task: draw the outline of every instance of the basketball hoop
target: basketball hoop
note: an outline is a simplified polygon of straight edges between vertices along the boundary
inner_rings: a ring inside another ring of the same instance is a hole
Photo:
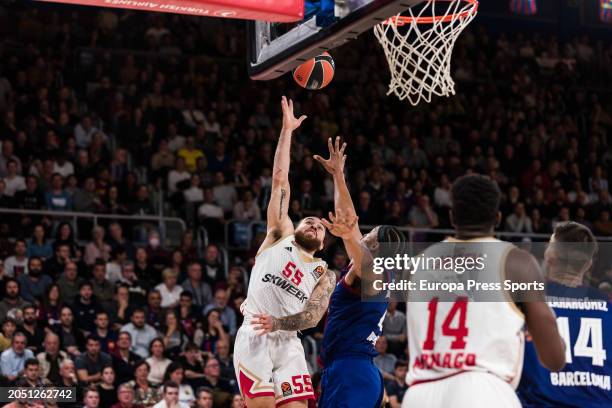
[[[412,105],[417,105],[422,99],[430,103],[432,95],[445,96],[455,95],[454,84],[450,71],[452,52],[456,40],[465,27],[473,20],[477,13],[478,0],[427,0],[422,4],[408,9],[408,15],[396,15],[375,26],[374,32],[383,49],[390,68],[391,78],[387,95],[393,93],[401,100],[408,99]]]

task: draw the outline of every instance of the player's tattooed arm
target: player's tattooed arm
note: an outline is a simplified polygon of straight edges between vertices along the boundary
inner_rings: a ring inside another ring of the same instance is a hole
[[[309,299],[305,308],[302,312],[289,316],[278,318],[265,314],[255,314],[251,323],[260,335],[280,330],[293,331],[303,330],[314,327],[318,324],[328,308],[330,298],[336,284],[336,276],[334,272],[327,270],[313,291],[310,299]]]
[[[297,129],[306,118],[306,116],[295,117],[294,112],[293,101],[283,96],[281,103],[283,114],[283,125],[275,152],[272,173],[272,185],[271,194],[267,210],[267,237],[260,247],[259,252],[272,244],[282,237],[293,233],[293,225],[288,216],[288,211],[290,196],[289,171],[290,163],[290,153],[292,134],[295,129]]]

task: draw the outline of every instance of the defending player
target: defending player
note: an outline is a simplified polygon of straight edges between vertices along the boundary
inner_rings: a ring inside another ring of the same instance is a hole
[[[612,363],[607,351],[612,349],[612,305],[605,295],[583,284],[585,275],[592,265],[598,246],[592,233],[586,226],[573,222],[566,222],[556,226],[545,254],[545,263],[548,281],[547,292],[547,300],[557,315],[557,324],[567,344],[565,357],[566,365],[563,371],[557,373],[551,372],[538,363],[534,348],[529,340],[526,345],[523,374],[518,391],[523,407],[553,407],[600,408],[612,406],[611,380],[612,376]]]
[[[386,225],[378,226],[363,237],[360,231],[354,206],[345,181],[344,170],[346,142],[340,148],[340,138],[336,137],[335,146],[329,138],[328,143],[330,157],[326,160],[318,156],[313,157],[333,176],[336,218],[330,213],[332,223],[322,220],[331,233],[342,238],[352,264],[350,270],[342,276],[332,295],[322,345],[321,358],[324,368],[321,383],[321,395],[319,399],[319,408],[351,408],[355,407],[376,408],[381,406],[384,394],[384,385],[382,375],[371,359],[378,354],[374,346],[382,331],[382,326],[388,304],[386,292],[376,293],[370,285],[362,286],[363,281],[372,281],[372,258],[383,252],[390,252],[395,253],[400,251],[403,241],[403,236],[396,228]],[[368,301],[362,301],[362,294],[368,297]]]
[[[511,294],[501,290],[494,293],[495,301],[473,302],[462,294],[440,301],[440,293],[411,293],[407,307],[407,320],[410,363],[407,381],[409,388],[404,397],[401,407],[471,407],[521,407],[514,390],[520,380],[524,343],[523,329],[525,322],[532,337],[539,359],[543,365],[554,371],[560,370],[564,364],[564,344],[559,334],[553,313],[545,302],[544,291],[533,290],[523,294],[536,301],[524,302],[517,307]],[[514,282],[538,282],[542,280],[535,259],[528,253],[493,237],[493,231],[500,218],[499,210],[500,192],[496,183],[484,176],[470,175],[457,179],[451,188],[452,206],[450,214],[456,236],[425,249],[424,258],[452,259],[470,254],[486,258],[485,274],[497,284],[508,278]],[[412,280],[424,276],[457,279],[456,271],[430,271],[417,269]]]
[[[287,214],[290,197],[290,188],[288,178],[292,132],[297,129],[306,117],[294,118],[292,101],[282,97],[283,124],[274,158],[272,192],[267,211],[267,235],[258,252],[249,283],[248,295],[240,310],[246,317],[237,334],[235,345],[234,364],[241,392],[249,408],[270,407],[281,404],[290,407],[306,407],[308,399],[315,398],[301,343],[296,333],[299,328],[315,326],[324,314],[335,284],[335,274],[328,270],[325,262],[312,255],[323,247],[325,229],[320,219],[311,216],[301,220],[295,229]],[[277,317],[277,331],[273,333],[258,333],[258,329],[251,323],[258,323],[260,316]],[[296,314],[298,318],[287,320],[282,317]]]

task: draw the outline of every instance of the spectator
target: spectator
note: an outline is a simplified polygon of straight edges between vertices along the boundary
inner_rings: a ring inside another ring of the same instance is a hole
[[[154,328],[159,331],[162,326],[163,321],[164,311],[161,306],[162,302],[162,298],[160,292],[156,289],[151,289],[147,295],[147,304],[145,308],[146,322]]]
[[[44,340],[45,332],[43,328],[38,325],[37,314],[37,309],[31,305],[27,305],[22,308],[23,324],[17,329],[26,336],[28,347],[34,354],[38,353]]]
[[[39,388],[44,386],[44,383],[41,379],[39,374],[40,372],[40,365],[39,361],[35,358],[30,358],[25,361],[23,374],[16,382],[15,386],[20,387],[37,387]]]
[[[118,402],[110,408],[144,408],[144,406],[136,402],[135,397],[135,392],[133,386],[128,383],[123,383],[118,387],[118,391],[117,396]]]
[[[1,146],[0,163],[0,177],[5,178],[8,174],[8,170],[9,162],[14,161],[16,164],[17,169],[16,174],[22,174],[22,164],[20,159],[14,153],[14,143],[8,139],[4,139]]]
[[[188,341],[188,339],[178,318],[177,312],[174,310],[168,310],[165,315],[164,334],[163,340],[167,356],[174,360],[181,354]]]
[[[118,334],[118,338],[115,350],[112,352],[113,366],[115,372],[117,383],[121,384],[129,381],[133,379],[133,375],[136,363],[142,359],[140,356],[131,351],[132,341],[131,335],[127,332],[121,332]]]
[[[65,271],[66,263],[71,260],[70,247],[68,244],[58,244],[54,244],[55,249],[54,251],[55,255],[51,258],[47,259],[44,264],[44,273],[54,279],[58,279],[56,278]]]
[[[211,357],[206,360],[204,372],[205,374],[204,385],[212,389],[214,402],[213,406],[225,406],[229,404],[232,398],[234,388],[230,382],[220,376],[220,365],[217,359],[213,357]]]
[[[69,304],[73,304],[80,291],[80,287],[83,281],[81,277],[78,276],[78,271],[77,264],[72,261],[66,262],[64,271],[57,281],[57,283],[60,289],[60,296]]]
[[[219,225],[223,223],[224,219],[224,212],[222,208],[216,202],[214,198],[213,189],[209,187],[205,187],[203,191],[203,202],[198,209],[198,215],[201,221],[206,222],[213,222]]]
[[[94,263],[92,273],[93,276],[90,282],[92,289],[95,294],[96,299],[104,310],[110,310],[114,295],[114,287],[106,278],[106,264],[102,259],[97,259]]]
[[[117,397],[117,390],[115,386],[116,380],[115,372],[112,366],[107,366],[103,368],[101,380],[97,387],[97,391],[99,395],[100,403],[100,407],[110,407],[118,402]]]
[[[177,154],[178,158],[182,158],[184,160],[186,167],[188,171],[193,172],[196,170],[196,163],[199,158],[204,156],[203,152],[195,147],[195,140],[193,136],[188,136],[185,140],[185,144],[183,148],[179,149]],[[216,158],[222,157],[222,151]]]
[[[83,280],[79,285],[79,294],[73,303],[72,309],[75,316],[75,326],[87,336],[93,332],[96,328],[95,322],[98,312],[101,312],[102,310],[93,294],[93,291],[91,283]]]
[[[20,285],[18,281],[13,278],[8,278],[4,280],[5,288],[5,293],[4,297],[0,302],[0,320],[3,321],[14,309],[21,310],[27,303],[20,295]]]
[[[18,278],[22,274],[28,274],[28,259],[26,255],[27,250],[27,246],[25,241],[19,238],[15,243],[14,251],[14,255],[7,258],[4,262],[4,269],[6,276]]]
[[[215,356],[220,365],[221,371],[221,377],[231,380],[236,381],[235,375],[235,371],[233,363],[233,356],[230,350],[230,343],[225,339],[221,339],[217,341],[215,349]]]
[[[387,340],[389,352],[395,355],[401,355],[406,348],[407,341],[406,322],[406,317],[404,313],[397,309],[397,302],[389,302],[388,308],[383,323],[383,334]]]
[[[506,230],[513,232],[520,233],[532,233],[533,231],[532,227],[531,220],[526,214],[525,207],[524,203],[520,202],[515,204],[514,213],[506,218]]]
[[[17,323],[15,319],[11,318],[5,318],[2,322],[2,329],[0,333],[0,353],[10,348],[12,341],[13,336],[17,329]]]
[[[43,273],[43,265],[40,258],[33,257],[30,258],[28,267],[29,273],[20,275],[18,280],[21,291],[21,295],[25,301],[37,304],[41,301],[47,289],[52,283],[52,279],[47,275]]]
[[[147,362],[142,360],[136,364],[134,370],[134,380],[127,383],[133,387],[135,396],[135,402],[146,407],[153,405],[159,401],[158,389],[151,383],[148,380],[150,368]],[[121,403],[121,397],[119,399]]]
[[[219,250],[217,246],[213,244],[209,244],[206,248],[204,256],[203,264],[204,268],[203,280],[213,287],[219,282],[223,281],[223,266],[219,260]]]
[[[187,408],[190,406],[179,401],[179,388],[177,383],[169,381],[164,384],[163,391],[163,398],[161,401],[154,405],[154,408]]]
[[[188,343],[185,348],[183,355],[180,360],[182,367],[184,368],[185,380],[192,388],[198,388],[202,386],[205,380],[204,369],[204,361],[202,355],[197,345],[193,343]]]
[[[175,271],[168,268],[163,270],[162,274],[163,282],[156,286],[155,289],[158,290],[161,296],[161,307],[166,308],[172,308],[178,306],[180,295],[183,289],[181,286],[177,285],[178,276],[179,274]]]
[[[107,239],[108,243],[111,247],[111,251],[115,251],[121,248],[126,255],[127,259],[134,259],[136,252],[133,244],[124,237],[123,233],[123,229],[119,223],[114,222],[109,225],[108,229],[109,235]]]
[[[16,160],[10,159],[7,163],[7,173],[3,180],[5,184],[5,189],[4,193],[10,197],[14,197],[17,192],[21,191],[26,189],[25,178],[18,173],[18,164]]]
[[[379,337],[376,343],[375,347],[378,354],[374,359],[374,363],[380,370],[384,380],[393,380],[394,376],[393,374],[397,358],[394,354],[387,354],[388,344],[386,337],[384,335]]]
[[[27,348],[27,338],[22,332],[16,332],[13,336],[11,346],[12,347],[2,352],[0,356],[0,371],[5,380],[12,383],[23,374],[26,360],[33,358],[34,356],[33,352]]]
[[[220,171],[217,171],[214,176],[213,198],[214,202],[218,204],[222,209],[225,214],[229,214],[233,210],[233,206],[236,201],[237,193],[234,187],[230,184],[226,183],[224,174]]]
[[[33,234],[31,238],[27,243],[27,249],[26,256],[29,258],[34,257],[38,257],[44,261],[49,258],[53,256],[53,249],[50,241],[46,237],[46,231],[44,227],[39,224],[34,227]]]
[[[185,190],[187,188],[179,188],[182,187],[187,187],[187,183],[191,176],[186,166],[184,159],[179,157],[176,161],[175,168],[168,173],[167,186],[168,184],[168,191],[171,195],[179,191]]]
[[[51,190],[45,194],[45,204],[48,209],[54,211],[71,211],[73,208],[73,204],[72,197],[65,190],[63,186],[63,179],[61,175],[54,173],[52,179]]]
[[[86,352],[76,358],[75,364],[79,381],[86,383],[92,383],[99,382],[102,377],[102,371],[104,367],[112,363],[111,357],[107,353],[101,352],[100,341],[96,338],[92,336],[89,336],[86,341]]]
[[[177,310],[178,316],[181,326],[186,334],[190,339],[193,338],[196,328],[196,321],[201,314],[201,307],[193,305],[193,295],[188,291],[182,291],[179,301],[179,307],[175,310]]]
[[[95,328],[92,332],[91,335],[99,341],[101,346],[101,350],[106,353],[112,353],[115,349],[118,335],[116,331],[109,329],[110,322],[109,321],[109,317],[107,312],[103,310],[98,310],[95,314],[95,321],[94,319]]]
[[[54,325],[60,322],[60,317],[61,309],[64,305],[63,301],[60,294],[58,284],[51,284],[46,290],[43,298],[38,308],[38,318],[44,326],[52,327]]]
[[[150,343],[149,352],[150,357],[146,359],[149,366],[149,370],[148,381],[155,386],[159,386],[163,381],[164,373],[166,372],[166,368],[170,365],[171,361],[164,356],[165,350],[165,346],[163,340],[160,338],[156,338]]]
[[[184,382],[184,369],[179,362],[172,362],[167,368],[164,377],[164,383],[165,385],[169,380],[179,385],[179,394],[178,398],[179,402],[187,406],[191,406],[195,400],[195,396],[192,387],[188,384]],[[165,386],[164,384],[161,391],[164,392],[165,390]]]
[[[202,307],[210,303],[212,299],[212,293],[210,285],[202,280],[202,267],[199,262],[191,262],[187,268],[187,279],[182,284],[183,289],[190,292],[193,296],[193,301],[197,306]]]
[[[130,334],[132,341],[132,351],[138,355],[143,359],[149,357],[149,347],[151,343],[157,336],[156,330],[151,326],[146,323],[144,310],[140,308],[137,308],[132,311],[131,322],[120,329]]]
[[[233,337],[236,333],[237,329],[236,316],[236,312],[232,308],[228,306],[228,297],[227,290],[223,289],[217,289],[215,292],[213,302],[205,307],[203,313],[206,314],[215,308],[220,314],[220,319],[223,324],[227,329],[228,334]]]
[[[104,240],[105,230],[101,227],[97,226],[93,228],[92,233],[93,239],[85,248],[84,262],[91,267],[97,259],[101,259],[104,261],[108,261],[110,258],[111,247]]]
[[[243,198],[234,205],[233,212],[233,218],[243,221],[259,221],[261,218],[261,211],[258,205],[253,199],[253,195],[251,191],[247,190],[243,194]]]
[[[213,408],[213,390],[208,387],[199,387],[196,391],[196,395],[195,408]]]
[[[425,195],[421,195],[417,200],[417,205],[412,208],[409,213],[409,217],[410,225],[414,227],[423,228],[436,228],[439,224],[437,214],[433,210],[430,205],[429,197]]]
[[[113,327],[118,330],[124,325],[127,324],[131,316],[132,308],[130,305],[130,296],[129,287],[124,284],[118,284],[115,288],[114,302],[111,305],[109,314],[112,318]]]
[[[403,397],[408,388],[406,381],[406,376],[408,369],[407,361],[399,360],[395,363],[393,374],[393,378],[385,382],[385,387],[391,408],[401,408]]]
[[[79,395],[81,392],[81,387],[77,387],[78,383],[78,380],[75,367],[75,363],[69,359],[64,359],[60,364],[60,378],[59,382],[54,384],[56,386],[63,387],[76,388],[77,400],[79,400]]]
[[[60,318],[60,322],[53,327],[53,331],[59,336],[62,350],[64,350],[72,357],[78,357],[81,353],[80,351],[85,344],[84,338],[80,331],[74,327],[74,317],[71,308],[67,306],[61,307]]]
[[[201,344],[201,348],[206,351],[214,353],[217,341],[221,339],[229,340],[229,336],[225,329],[221,320],[220,319],[220,309],[211,309],[205,314],[206,318],[203,324],[203,327],[199,328],[194,335],[194,341],[197,344]]]
[[[190,184],[189,188],[185,189],[183,192],[185,202],[189,204],[194,204],[202,202],[204,199],[204,193],[201,187],[201,177],[197,174],[193,174],[190,178]]]
[[[44,351],[39,353],[36,357],[40,364],[41,377],[48,380],[51,384],[56,384],[61,380],[60,371],[61,363],[65,360],[69,359],[68,354],[64,351],[60,349],[60,339],[54,332],[47,332],[44,341]]]
[[[84,402],[83,408],[99,408],[101,401],[101,397],[99,393],[98,389],[91,388],[87,388],[84,393],[84,398],[83,402]],[[101,405],[104,407],[108,407],[111,405]]]

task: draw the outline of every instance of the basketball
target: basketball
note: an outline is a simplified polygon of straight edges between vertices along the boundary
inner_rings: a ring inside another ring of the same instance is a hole
[[[318,90],[327,86],[333,78],[335,70],[335,66],[332,56],[327,52],[326,52],[305,62],[293,70],[293,78],[301,87],[311,90]]]

